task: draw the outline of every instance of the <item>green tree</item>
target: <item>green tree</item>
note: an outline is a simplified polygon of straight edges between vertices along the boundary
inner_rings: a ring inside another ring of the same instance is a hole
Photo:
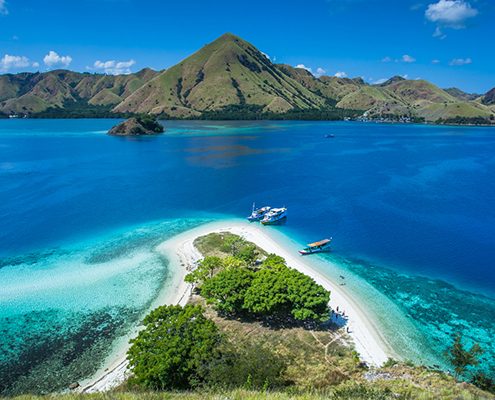
[[[254,276],[254,272],[246,268],[232,268],[221,271],[212,278],[205,281],[201,288],[201,295],[219,311],[230,314],[243,312],[245,292],[251,285]]]
[[[222,247],[223,251],[229,253],[233,256],[237,256],[237,255],[242,248],[246,246],[246,242],[243,238],[236,235],[229,235],[225,237],[224,242]]]
[[[279,270],[271,269],[261,269],[255,273],[255,277],[245,295],[244,306],[249,312],[264,316],[272,314],[284,314],[290,312],[290,307],[287,290],[287,283],[283,274]]]
[[[199,306],[188,305],[183,308],[179,306],[162,306],[152,311],[144,320],[145,327],[135,339],[131,340],[131,346],[127,355],[129,365],[134,375],[131,382],[140,386],[151,389],[188,389],[204,381],[202,374],[202,367],[213,360],[221,338],[217,326],[203,315],[203,309]]]
[[[207,256],[201,261],[196,269],[190,273],[185,276],[184,280],[189,283],[197,284],[201,283],[205,280],[212,277],[215,273],[224,267],[224,263],[219,257],[213,256]]]
[[[462,343],[462,337],[460,334],[456,334],[452,346],[448,349],[446,354],[451,364],[454,368],[456,378],[463,374],[469,366],[474,366],[479,364],[478,356],[479,356],[484,352],[476,342],[469,350],[465,349]]]
[[[329,312],[328,305],[330,293],[321,286],[316,283],[313,279],[298,271],[287,267],[278,260],[272,258],[269,268],[264,268],[256,272],[250,288],[246,291],[244,305],[247,310],[253,313],[265,316],[272,314],[290,314],[294,319],[303,321],[305,320],[326,321],[329,317]]]
[[[292,314],[297,320],[313,320],[323,322],[329,320],[329,310],[328,305],[331,293],[320,285],[316,284],[314,280],[308,276],[294,269],[287,268],[285,272],[288,289],[288,297],[291,302]]]
[[[246,262],[241,259],[237,257],[231,256],[227,256],[222,260],[224,269],[233,269],[244,268],[247,266]]]
[[[263,267],[268,268],[274,268],[287,267],[286,262],[284,258],[275,254],[269,254],[267,258],[265,259],[263,263]]]
[[[252,244],[245,244],[238,252],[237,257],[245,262],[249,264],[253,264],[256,261],[258,254],[256,246]]]

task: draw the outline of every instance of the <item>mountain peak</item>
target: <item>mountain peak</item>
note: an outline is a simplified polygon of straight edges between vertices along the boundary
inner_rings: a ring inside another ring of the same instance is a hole
[[[406,79],[403,77],[397,75],[392,77],[383,83],[378,86],[387,86],[397,82],[405,81]]]
[[[213,41],[211,44],[222,43],[228,43],[232,42],[239,43],[247,43],[247,42],[238,36],[232,33],[228,32],[222,35]]]
[[[121,112],[149,112],[157,114],[163,113],[171,115],[188,116],[197,116],[204,112],[215,111],[234,106],[242,108],[246,107],[273,112],[285,112],[292,109],[305,109],[318,108],[324,103],[322,99],[286,75],[252,44],[231,33],[226,33],[221,36],[175,66],[162,73],[145,87],[141,88],[124,102],[118,105],[115,110]]]

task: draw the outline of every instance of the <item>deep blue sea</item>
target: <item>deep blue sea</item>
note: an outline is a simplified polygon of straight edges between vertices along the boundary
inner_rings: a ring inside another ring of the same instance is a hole
[[[386,307],[400,313],[415,332],[402,356],[430,364],[444,365],[443,353],[454,332],[462,332],[467,344],[477,340],[485,350],[483,368],[493,364],[495,328],[495,128],[330,122],[165,122],[166,133],[156,137],[130,138],[109,137],[105,133],[116,120],[0,120],[0,393],[53,390],[93,373],[114,339],[136,325],[170,275],[166,260],[154,251],[157,244],[176,234],[210,220],[248,216],[254,200],[259,205],[287,205],[290,214],[286,225],[276,228],[300,244],[333,235],[334,251],[328,258],[353,277],[357,287],[372,288],[373,298],[382,298],[379,318],[390,338],[403,327],[395,324]],[[398,354],[404,346],[395,337]]]

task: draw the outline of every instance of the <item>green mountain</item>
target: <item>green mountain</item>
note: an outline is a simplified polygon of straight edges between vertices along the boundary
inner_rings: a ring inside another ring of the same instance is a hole
[[[278,68],[262,53],[249,43],[231,34],[225,34],[175,66],[163,72],[126,99],[113,110],[120,112],[147,112],[184,117],[197,116],[206,111],[217,111],[233,105],[244,106],[255,106],[266,112],[282,113],[295,109],[319,109],[325,104],[325,99],[317,95],[292,79]]]
[[[56,70],[44,73],[36,73],[8,74],[0,76],[0,112],[7,114],[36,114],[52,109],[62,110],[75,105],[81,105],[89,109],[93,106],[110,107],[118,104],[148,81],[159,73],[149,69],[145,69],[135,74],[114,76],[99,74],[80,73],[64,70]]]
[[[160,72],[145,69],[137,73],[117,76],[74,72],[61,70],[39,73],[6,74],[0,76],[0,113],[5,115],[13,113],[34,116],[73,116],[114,115],[138,113],[149,113],[172,118],[230,118],[247,119],[256,118],[331,119],[362,115],[369,119],[383,118],[394,120],[404,117],[431,122],[456,123],[495,123],[495,94],[494,89],[482,97],[453,88],[444,90],[425,80],[408,80],[397,75],[378,85],[367,84],[360,78],[316,77],[306,70],[282,64],[273,64],[268,57],[251,44],[232,34],[224,34],[175,66]]]
[[[493,88],[484,95],[481,101],[482,103],[482,104],[490,106],[495,106],[495,88]]]
[[[469,93],[465,92],[458,88],[453,87],[451,88],[444,89],[444,90],[451,95],[456,98],[463,101],[471,101],[475,100],[480,97],[480,95],[475,93]]]
[[[383,83],[376,85],[370,85],[359,79],[352,79],[323,76],[319,78],[315,77],[308,71],[287,66],[281,64],[280,68],[299,83],[315,93],[327,99],[327,103],[333,103],[338,108],[349,110],[360,110],[367,118],[389,118],[394,119],[402,116],[432,122],[475,123],[489,123],[493,121],[495,110],[477,101],[466,100],[453,95],[429,82],[424,80],[408,80],[399,76],[393,77]]]

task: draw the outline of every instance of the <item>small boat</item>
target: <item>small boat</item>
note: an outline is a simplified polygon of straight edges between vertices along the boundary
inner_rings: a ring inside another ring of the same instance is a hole
[[[248,221],[253,222],[262,220],[265,216],[271,209],[271,207],[267,206],[256,209],[255,205],[253,202],[253,207],[251,215],[247,217]]]
[[[326,133],[325,138],[333,138],[336,136],[333,134],[327,134]]]
[[[279,223],[287,217],[287,208],[283,207],[281,208],[274,208],[269,211],[260,222],[264,225],[271,225]]]
[[[314,243],[308,244],[306,248],[298,252],[302,255],[307,255],[316,253],[320,253],[330,251],[330,247],[329,247],[332,240],[332,238],[328,239],[324,239],[320,241]]]

